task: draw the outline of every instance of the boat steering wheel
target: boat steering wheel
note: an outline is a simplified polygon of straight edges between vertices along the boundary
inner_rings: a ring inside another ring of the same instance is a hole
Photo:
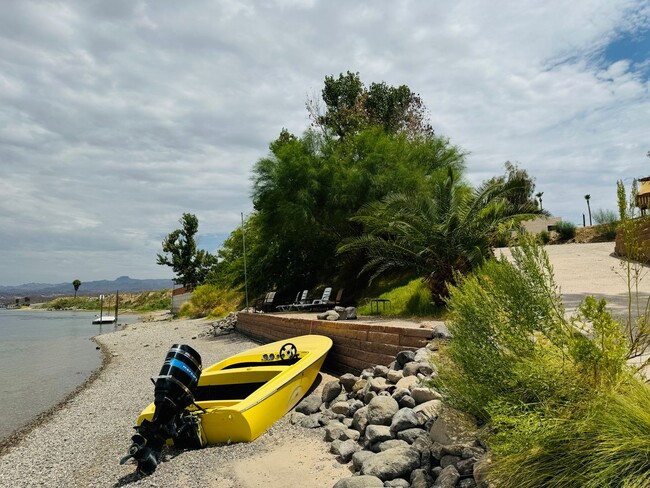
[[[296,346],[292,343],[285,343],[281,348],[279,354],[280,358],[284,360],[291,359],[292,359],[297,356],[297,350]]]

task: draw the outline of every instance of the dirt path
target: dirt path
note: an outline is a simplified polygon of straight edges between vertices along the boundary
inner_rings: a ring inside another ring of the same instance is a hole
[[[626,317],[628,309],[628,283],[625,262],[613,255],[614,247],[614,242],[600,243],[553,245],[545,247],[554,271],[555,279],[560,288],[567,311],[573,311],[586,296],[590,295],[606,299],[611,311],[618,317]],[[643,267],[638,286],[639,307],[643,308],[650,297],[650,279],[648,275],[649,267]],[[510,250],[498,248],[497,252],[510,257]]]

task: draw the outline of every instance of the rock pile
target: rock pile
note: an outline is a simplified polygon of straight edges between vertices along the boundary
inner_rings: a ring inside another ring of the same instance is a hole
[[[332,321],[341,320],[353,320],[357,319],[357,311],[356,307],[345,307],[336,306],[334,309],[318,314],[317,317],[320,320],[328,320]]]
[[[205,336],[211,336],[216,337],[234,332],[237,322],[237,312],[230,312],[229,314],[221,319],[215,321],[209,324],[210,328],[205,332]]]
[[[401,351],[390,366],[378,366],[364,370],[359,377],[348,373],[324,385],[321,396],[310,395],[297,405],[291,417],[291,423],[310,428],[324,428],[325,439],[331,443],[331,451],[341,463],[350,463],[355,475],[339,481],[334,488],[394,487],[415,488],[437,487],[444,488],[459,487],[468,488],[485,486],[483,460],[486,450],[477,437],[476,423],[472,418],[443,404],[441,394],[425,384],[437,374],[430,361],[431,349],[423,348],[417,351]]]

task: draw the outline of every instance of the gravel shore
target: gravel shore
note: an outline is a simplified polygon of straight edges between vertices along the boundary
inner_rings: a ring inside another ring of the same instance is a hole
[[[174,343],[187,343],[199,351],[206,366],[258,344],[236,333],[215,339],[203,338],[199,335],[208,328],[207,322],[200,320],[184,320],[132,324],[120,331],[99,336],[95,339],[104,349],[105,360],[101,371],[79,391],[40,420],[40,425],[12,438],[12,446],[4,448],[0,461],[0,487],[65,486],[75,487],[150,486],[218,487],[223,488],[275,486],[292,487],[332,487],[337,480],[351,475],[348,467],[337,463],[320,433],[290,425],[287,415],[252,443],[210,446],[203,450],[179,452],[169,451],[166,459],[152,476],[141,478],[134,474],[134,464],[119,465],[118,461],[126,453],[137,415],[153,398],[153,386],[149,377],[157,376],[168,349]],[[322,373],[324,383],[332,378]]]

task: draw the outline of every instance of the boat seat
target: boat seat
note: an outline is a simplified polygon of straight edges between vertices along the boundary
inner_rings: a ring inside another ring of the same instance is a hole
[[[250,395],[266,383],[267,382],[258,382],[254,383],[247,383],[222,385],[209,385],[197,387],[194,395],[195,401],[200,402],[200,401],[233,400],[241,401]]]

